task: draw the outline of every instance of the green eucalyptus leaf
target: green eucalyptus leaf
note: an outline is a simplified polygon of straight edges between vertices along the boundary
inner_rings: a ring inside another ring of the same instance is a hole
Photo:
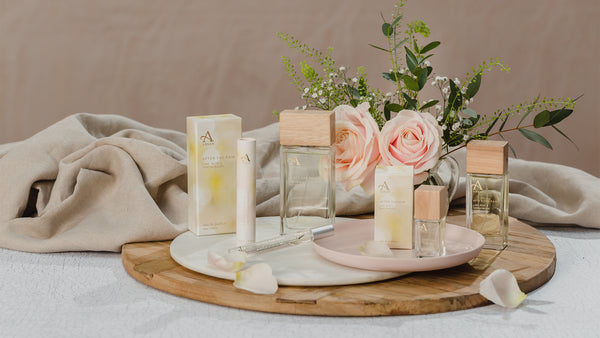
[[[560,122],[569,116],[573,111],[572,109],[566,109],[562,109],[554,110],[549,113],[550,116],[548,125],[554,125]]]
[[[517,158],[516,152],[515,151],[511,144],[507,142],[510,150],[511,150],[512,153],[515,158]],[[506,141],[505,137],[501,134],[499,134],[499,135],[502,139]]]
[[[391,52],[390,51],[384,48],[371,44],[368,45],[370,46],[377,49],[381,50],[387,53]]]
[[[548,125],[548,124],[550,120],[550,113],[548,110],[544,110],[536,115],[534,119],[534,123],[533,123],[535,128],[540,128]]]
[[[435,54],[431,54],[429,55],[428,55],[422,58],[419,58],[419,64],[420,64],[427,59],[433,56]]]
[[[423,89],[427,82],[428,74],[427,70],[426,69],[422,69],[424,70],[418,75],[417,80],[419,91],[422,89]]]
[[[411,72],[417,67],[417,60],[414,54],[406,47],[403,48],[405,48],[406,56],[406,60],[407,66]]]
[[[407,41],[408,41],[408,38],[406,38],[396,44],[393,49],[394,50],[395,50]]]
[[[416,39],[414,40],[413,41],[413,45],[415,52],[418,52],[416,53],[420,54]]]
[[[358,102],[360,101],[356,99],[352,99],[349,101],[350,103],[353,107],[357,107],[360,102]]]
[[[389,101],[386,101],[386,104],[384,106],[384,115],[385,119],[389,121],[391,117],[391,113],[387,105],[389,104]]]
[[[478,117],[478,115],[474,110],[464,107],[466,108],[462,108],[461,111],[462,112],[470,117],[474,118]]]
[[[402,91],[402,95],[406,101],[405,106],[406,109],[416,110],[417,108],[417,100],[412,98],[407,94],[403,92]]]
[[[434,101],[430,101],[421,106],[419,109],[421,111],[425,109],[429,108],[433,106],[439,102],[438,100],[432,100]]]
[[[359,90],[353,87],[348,86],[348,89],[350,93],[353,97],[358,99],[361,96]]]
[[[574,141],[572,141],[569,137],[556,127],[557,126],[552,125],[553,130],[554,129],[560,134],[568,140],[575,146],[578,151],[579,149],[577,145],[576,145]]]
[[[474,124],[473,120],[471,119],[464,119],[460,121],[463,126],[464,127],[468,128],[473,126]]]
[[[552,147],[548,141],[541,135],[535,132],[525,129],[518,129],[521,134],[530,140],[531,140],[540,144],[550,149],[552,149]]]
[[[458,87],[454,82],[455,81],[449,80],[451,91],[449,97],[449,105],[451,106],[452,110],[458,110],[458,109],[462,104],[462,95],[459,88]]]
[[[384,23],[382,26],[382,31],[384,36],[388,37],[392,35],[394,31],[394,27],[390,24],[388,23]]]
[[[478,91],[480,87],[481,81],[481,73],[478,73],[468,85],[466,91],[466,95],[469,99],[474,97]]]
[[[502,131],[505,125],[508,120],[508,116],[507,115],[504,119],[502,124],[500,125],[499,130],[500,131]]]
[[[393,112],[400,112],[398,111],[402,110],[402,106],[400,104],[394,103],[389,103],[385,105],[385,109],[386,108]]]
[[[501,117],[497,116],[490,125],[489,125],[484,134],[487,136],[499,119]]]
[[[432,50],[440,45],[440,42],[438,41],[434,41],[424,46],[420,51],[421,54],[425,53],[431,50]]]
[[[411,77],[407,75],[402,75],[402,79],[408,89],[415,91],[419,91],[420,89],[419,85],[417,81]]]

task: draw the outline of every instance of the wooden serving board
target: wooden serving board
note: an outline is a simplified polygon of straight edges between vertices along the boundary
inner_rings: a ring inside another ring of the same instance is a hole
[[[556,263],[555,248],[548,238],[532,227],[514,219],[509,220],[509,245],[504,251],[484,250],[474,259],[467,264],[449,269],[427,272],[414,273],[386,281],[358,285],[321,287],[280,287],[274,295],[259,295],[235,288],[232,281],[215,278],[195,272],[181,266],[170,258],[170,241],[126,244],[122,249],[122,262],[129,274],[142,283],[172,294],[205,302],[243,309],[277,313],[334,316],[372,316],[437,313],[471,308],[489,304],[479,293],[479,283],[493,271],[500,268],[511,271],[515,276],[521,289],[527,293],[541,286],[553,276]],[[448,222],[455,224],[464,224],[464,215],[448,216]]]

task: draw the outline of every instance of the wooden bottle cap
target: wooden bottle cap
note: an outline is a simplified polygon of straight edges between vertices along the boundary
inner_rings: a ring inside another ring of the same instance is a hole
[[[466,170],[468,173],[489,174],[503,175],[507,172],[508,166],[508,143],[507,141],[473,140],[467,144],[466,166]]]
[[[448,209],[447,190],[447,186],[425,185],[421,185],[415,190],[414,195],[415,219],[428,220],[439,220],[446,216]]]
[[[280,145],[287,145],[310,146],[332,146],[335,142],[335,114],[331,111],[290,110],[285,110],[280,113]]]

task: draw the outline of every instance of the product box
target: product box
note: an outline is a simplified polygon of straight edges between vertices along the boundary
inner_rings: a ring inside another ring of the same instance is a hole
[[[188,228],[197,235],[210,235],[236,232],[236,169],[237,143],[241,135],[241,118],[231,114],[215,115],[187,117],[188,189]]]
[[[400,249],[413,249],[413,167],[409,166],[377,166],[375,174],[374,219],[375,223],[374,232],[374,240],[383,242],[391,248]]]

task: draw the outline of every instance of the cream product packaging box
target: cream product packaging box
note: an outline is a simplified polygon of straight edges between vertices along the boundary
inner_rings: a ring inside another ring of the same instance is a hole
[[[377,166],[375,174],[374,219],[375,219],[374,236],[375,241],[383,242],[391,248],[398,249],[413,249],[413,167],[409,166]]]
[[[236,232],[236,171],[237,143],[241,136],[241,118],[231,114],[187,117],[188,187],[188,228],[197,235],[207,235]]]

